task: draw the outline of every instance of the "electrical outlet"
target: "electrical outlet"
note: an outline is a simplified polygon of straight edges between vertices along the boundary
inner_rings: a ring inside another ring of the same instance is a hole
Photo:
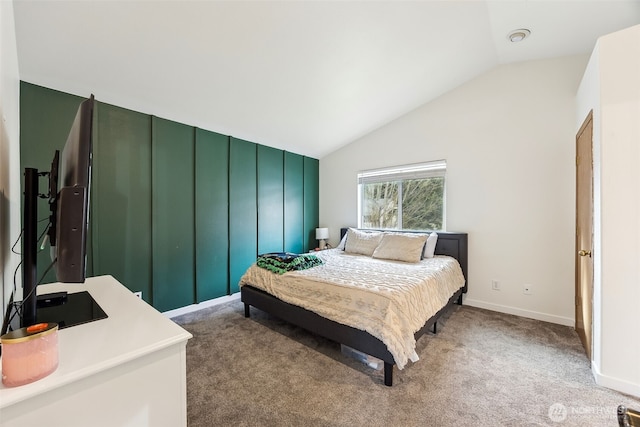
[[[142,291],[136,291],[138,292],[134,292],[134,295],[139,298],[142,299]]]
[[[491,284],[492,286],[492,290],[495,290],[499,291],[500,289],[500,285],[498,281],[496,280],[492,280]]]
[[[523,293],[526,295],[532,295],[533,293],[533,285],[529,284],[524,284],[523,287]]]

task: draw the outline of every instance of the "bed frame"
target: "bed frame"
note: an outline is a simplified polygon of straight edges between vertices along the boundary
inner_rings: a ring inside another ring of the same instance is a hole
[[[335,322],[303,308],[285,302],[261,290],[245,284],[241,289],[241,300],[244,304],[245,317],[250,317],[250,305],[299,327],[382,360],[384,364],[384,384],[392,387],[394,359],[383,342],[367,332]],[[435,334],[439,317],[450,307],[454,304],[462,305],[462,294],[467,292],[467,233],[438,232],[438,238],[434,254],[452,256],[459,261],[465,279],[465,283],[436,314],[426,321],[425,325],[415,335],[416,340],[426,332],[432,328]],[[348,229],[343,227],[341,233],[341,239]]]

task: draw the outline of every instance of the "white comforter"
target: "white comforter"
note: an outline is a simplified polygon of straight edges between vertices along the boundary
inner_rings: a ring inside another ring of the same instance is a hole
[[[443,307],[455,292],[464,285],[464,278],[458,262],[453,257],[439,256],[423,260],[416,264],[382,260],[360,255],[350,255],[336,248],[315,253],[324,261],[324,265],[301,271],[290,272],[280,275],[254,265],[240,279],[240,286],[249,285],[263,290],[285,302],[305,308],[333,321],[366,331],[386,344],[398,367],[402,369],[409,359],[414,362],[418,360],[414,335],[430,317]]]

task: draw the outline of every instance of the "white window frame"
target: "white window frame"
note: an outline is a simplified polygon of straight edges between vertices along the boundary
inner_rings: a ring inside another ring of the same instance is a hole
[[[442,230],[446,230],[446,198],[447,190],[446,167],[446,160],[438,160],[421,163],[362,171],[357,173],[357,220],[359,229],[363,227],[363,185],[366,184],[380,182],[401,181],[411,179],[420,179],[436,177],[440,177],[444,178],[443,198],[443,207]],[[398,203],[398,224],[402,224],[402,203]],[[402,200],[402,185],[400,185],[398,191],[399,200]]]

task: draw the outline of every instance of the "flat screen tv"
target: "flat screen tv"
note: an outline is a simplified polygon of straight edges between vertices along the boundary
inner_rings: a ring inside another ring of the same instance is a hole
[[[56,177],[52,172],[50,179],[59,179],[57,195],[50,202],[52,212],[49,233],[51,252],[57,279],[61,282],[78,283],[84,282],[86,275],[86,247],[89,219],[89,202],[91,179],[92,153],[92,134],[93,112],[95,100],[93,96],[81,103],[76,115],[60,158],[60,165]]]
[[[95,99],[93,95],[80,104],[61,153],[56,150],[49,173],[39,173],[37,169],[25,168],[25,193],[23,224],[23,299],[21,307],[21,326],[27,326],[39,322],[57,322],[61,327],[72,326],[68,319],[73,319],[74,325],[106,316],[87,292],[85,297],[79,298],[79,294],[68,300],[66,292],[50,295],[37,295],[36,289],[38,285],[37,252],[38,241],[37,230],[37,219],[38,176],[49,175],[49,195],[50,219],[48,233],[52,263],[57,281],[68,283],[84,283],[86,276],[87,238],[88,234],[92,159],[92,140]],[[82,312],[78,318],[78,311]]]

